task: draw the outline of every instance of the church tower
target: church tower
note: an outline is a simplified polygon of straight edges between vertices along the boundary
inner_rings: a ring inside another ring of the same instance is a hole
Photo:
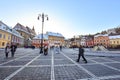
[[[34,25],[32,29],[32,30],[34,34],[35,36],[36,34],[34,27]]]

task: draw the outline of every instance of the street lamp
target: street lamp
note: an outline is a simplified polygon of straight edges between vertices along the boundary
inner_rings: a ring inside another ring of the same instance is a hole
[[[81,46],[81,35],[79,35],[79,46]]]
[[[38,14],[38,20],[39,20],[41,16],[42,20],[42,29],[41,42],[40,53],[43,53],[43,31],[44,23],[45,17],[47,21],[48,19],[48,15],[45,15],[43,12],[42,14]]]

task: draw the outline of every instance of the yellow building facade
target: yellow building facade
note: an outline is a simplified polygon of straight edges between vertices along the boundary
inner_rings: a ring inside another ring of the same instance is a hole
[[[11,43],[11,34],[7,32],[0,30],[0,48],[5,48],[5,47],[7,43]]]
[[[110,42],[110,46],[112,47],[116,47],[116,46],[120,45],[120,35],[116,35],[114,36],[109,36]]]
[[[120,45],[120,39],[110,39],[110,45]]]
[[[63,38],[62,34],[58,33],[50,32],[45,33],[47,34],[43,34],[43,45],[48,45],[50,47],[58,45],[61,46],[65,46],[64,36]],[[41,45],[41,43],[42,35],[41,34],[37,35],[37,36],[33,38],[32,43],[32,45],[36,47],[40,47]]]
[[[49,43],[52,45],[54,45],[58,43],[60,45],[64,45],[65,41],[64,43],[64,37],[53,36],[49,36],[48,39]]]
[[[19,31],[18,33],[15,29],[11,29],[13,28],[6,25],[6,24],[1,21],[0,22],[0,48],[5,48],[7,43],[12,44],[10,43],[15,43],[17,45],[18,44],[22,45],[20,44],[23,44],[23,38],[24,37],[20,36]]]

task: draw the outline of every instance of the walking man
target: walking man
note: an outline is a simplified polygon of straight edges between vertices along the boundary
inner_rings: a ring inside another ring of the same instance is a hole
[[[85,57],[84,56],[84,50],[81,45],[80,47],[79,45],[79,52],[77,62],[81,61],[80,60],[81,55],[82,57],[86,64],[87,62],[87,61]]]

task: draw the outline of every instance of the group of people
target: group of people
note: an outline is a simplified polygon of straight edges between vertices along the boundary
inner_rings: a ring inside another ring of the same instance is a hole
[[[82,57],[84,62],[87,63],[87,60],[84,55],[84,50],[80,44],[78,53],[78,57],[76,61],[77,62],[79,62],[81,57]],[[53,47],[55,48],[54,49],[55,53],[60,53],[61,49],[62,51],[62,46],[60,45],[61,46],[57,45]]]
[[[53,47],[55,52],[56,53],[60,53],[61,49],[62,51],[62,46],[57,46],[59,45]],[[46,44],[44,47],[44,55],[47,55],[48,53],[48,46]],[[52,49],[51,46],[50,49]]]
[[[5,55],[7,59],[8,57],[8,55],[11,51],[11,57],[14,57],[15,52],[17,48],[17,45],[13,44],[15,43],[11,43],[11,46],[8,42],[5,48]],[[84,56],[84,50],[81,45],[80,47],[79,45],[79,48],[78,59],[75,61],[79,62],[80,61],[80,57],[84,58],[83,59],[83,62],[84,60],[86,64],[87,62],[87,61],[85,57]],[[60,50],[62,50],[62,46],[55,46],[55,52],[58,53],[59,53]],[[44,46],[44,55],[47,55],[48,53],[48,46]]]
[[[54,49],[55,53],[60,53],[61,50],[62,52],[62,46],[61,45],[57,45],[53,47],[55,48]]]
[[[84,55],[84,50],[80,44],[78,53],[78,57],[76,61],[77,62],[79,62],[81,57],[82,57],[84,62],[87,63],[87,60]],[[62,52],[62,46],[60,45],[56,45],[54,48],[55,53],[60,53],[61,50]]]
[[[15,43],[8,44],[10,43],[7,43],[5,49],[5,57],[8,58],[8,55],[11,51],[11,57],[14,57],[15,52],[17,48],[17,45],[13,44]]]

